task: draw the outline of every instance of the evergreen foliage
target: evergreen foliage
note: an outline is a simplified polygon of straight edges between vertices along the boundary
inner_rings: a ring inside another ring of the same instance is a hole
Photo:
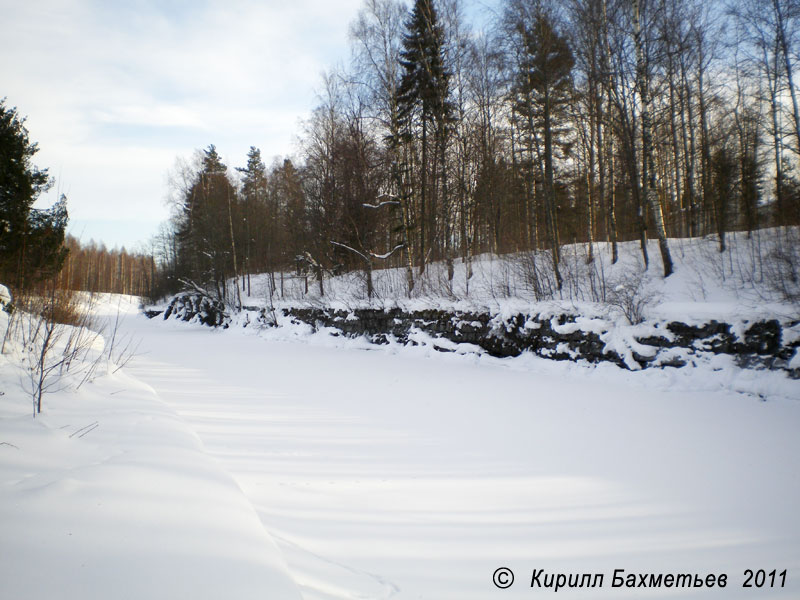
[[[240,223],[238,194],[228,178],[227,169],[213,144],[204,151],[201,168],[184,199],[176,233],[177,243],[177,278],[186,285],[212,285],[220,298],[226,297],[226,279],[234,274],[232,244],[229,223],[232,219],[231,211],[236,211],[236,222]]]
[[[549,128],[556,148],[562,157],[568,155],[571,141],[570,136],[569,110],[574,100],[572,73],[575,62],[572,52],[564,36],[554,29],[552,21],[546,14],[537,13],[529,23],[521,19],[517,24],[522,50],[512,90],[512,97],[518,127],[527,135],[544,140],[544,132]]]
[[[415,110],[419,110],[422,124],[435,120],[441,127],[452,112],[452,105],[448,99],[451,74],[444,66],[444,31],[439,22],[433,0],[416,0],[411,16],[406,25],[406,32],[403,37],[403,49],[400,53],[400,64],[403,70],[398,93],[398,103],[400,120],[407,132],[410,127]]]
[[[53,183],[46,169],[40,169],[31,162],[38,149],[37,144],[30,141],[24,118],[19,117],[16,109],[6,106],[5,100],[0,100],[0,278],[20,289],[59,272],[67,253],[64,247],[64,238],[68,217],[64,195],[50,210],[33,209],[33,205],[42,193],[50,189]]]

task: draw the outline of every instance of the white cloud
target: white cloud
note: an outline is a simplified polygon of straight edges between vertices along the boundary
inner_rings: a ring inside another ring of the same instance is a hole
[[[126,221],[144,237],[155,231],[157,222],[165,217],[166,175],[176,156],[188,154],[213,142],[232,165],[241,164],[250,145],[260,146],[266,158],[291,151],[299,119],[308,115],[321,71],[347,58],[347,28],[362,0],[331,2],[320,0],[235,0],[226,2],[134,0],[120,1],[0,0],[0,80],[9,103],[29,117],[28,129],[41,150],[35,161],[60,179],[60,191],[69,193],[69,209],[75,220]],[[119,233],[109,227],[109,246],[118,242]]]
[[[129,104],[116,106],[109,109],[98,109],[93,116],[93,120],[104,123],[112,124],[139,125],[154,127],[166,127],[205,128],[200,115],[188,108],[179,105],[159,104]]]

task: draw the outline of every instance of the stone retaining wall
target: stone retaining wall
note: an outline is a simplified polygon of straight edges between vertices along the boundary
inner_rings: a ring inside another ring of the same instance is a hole
[[[683,367],[696,358],[729,354],[741,367],[783,370],[792,378],[800,379],[800,362],[795,357],[800,351],[800,335],[797,322],[783,324],[775,319],[732,324],[713,320],[697,325],[677,321],[648,323],[637,326],[619,326],[608,320],[566,313],[551,315],[521,313],[503,316],[486,312],[469,312],[434,309],[415,311],[365,308],[346,310],[312,307],[282,309],[283,318],[310,325],[315,330],[330,327],[346,337],[365,337],[373,343],[386,345],[391,339],[401,344],[415,344],[415,334],[419,331],[431,336],[435,349],[452,352],[454,344],[471,344],[496,357],[512,357],[527,352],[554,360],[583,360],[593,363],[610,362],[624,369],[638,369],[652,367]],[[163,314],[164,319],[175,318],[185,321],[196,321],[212,327],[228,327],[232,320],[221,303],[196,293],[184,293],[174,297]],[[262,308],[244,307],[248,316],[242,323],[260,322],[264,325],[275,325]],[[150,318],[162,313],[148,312]],[[437,344],[436,339],[449,342]]]
[[[628,332],[613,331],[615,325],[599,319],[587,319],[571,314],[548,316],[521,313],[505,318],[487,313],[453,312],[440,310],[406,311],[399,309],[355,309],[347,311],[318,308],[284,308],[285,316],[310,325],[316,329],[323,327],[334,328],[349,337],[365,336],[375,343],[387,343],[389,335],[400,343],[409,343],[412,331],[422,331],[436,338],[443,338],[455,343],[473,344],[495,357],[517,356],[526,351],[555,360],[585,360],[592,363],[611,362],[626,369],[656,366],[684,366],[691,357],[706,354],[725,354],[733,356],[744,367],[779,369],[785,370],[793,377],[800,378],[800,368],[790,368],[790,363],[800,347],[800,339],[783,344],[783,327],[777,319],[745,323],[736,328],[730,324],[713,320],[702,325],[691,325],[675,321],[628,328]],[[636,335],[646,329],[647,335]]]

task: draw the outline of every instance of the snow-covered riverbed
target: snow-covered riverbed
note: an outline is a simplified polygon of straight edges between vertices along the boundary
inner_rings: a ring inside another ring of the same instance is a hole
[[[685,380],[675,389],[626,384],[625,377],[602,377],[585,369],[537,362],[523,368],[485,357],[444,355],[423,349],[363,349],[350,342],[268,341],[248,331],[221,331],[129,315],[122,328],[142,338],[139,357],[124,371],[146,385],[115,397],[119,411],[85,392],[52,396],[45,416],[33,426],[5,410],[0,439],[19,447],[0,448],[1,581],[13,580],[24,591],[24,578],[47,570],[36,565],[35,548],[21,558],[18,548],[55,542],[42,554],[61,579],[80,578],[84,566],[56,560],[72,546],[62,540],[61,524],[97,500],[87,489],[86,465],[118,450],[121,457],[150,456],[137,479],[127,480],[126,462],[105,461],[106,470],[89,476],[97,487],[123,480],[120,495],[145,486],[164,503],[143,504],[140,496],[112,499],[105,513],[87,512],[79,519],[83,533],[98,536],[111,525],[102,547],[106,554],[133,547],[110,564],[129,580],[148,563],[148,536],[195,531],[198,581],[209,574],[210,547],[228,565],[218,573],[231,578],[229,598],[254,597],[261,585],[263,598],[291,597],[291,589],[280,590],[280,558],[265,559],[269,539],[248,531],[248,507],[239,506],[229,531],[225,511],[246,498],[281,552],[305,600],[344,598],[453,599],[522,598],[552,594],[552,589],[530,588],[533,573],[604,574],[603,588],[559,589],[559,598],[797,598],[800,592],[800,403],[781,397],[760,400],[726,391],[689,392]],[[727,573],[729,587],[651,590],[611,588],[615,568],[630,573]],[[38,465],[18,441],[45,425],[50,436],[65,422],[101,421],[94,435],[55,441],[65,470]],[[789,570],[785,589],[742,589],[745,569]],[[213,457],[192,475],[211,486],[188,487],[176,455],[189,452]],[[35,483],[37,467],[55,487],[37,486],[22,492],[14,464],[22,460]],[[113,569],[91,594],[91,582],[63,598],[113,596]],[[492,577],[498,567],[511,568],[517,579],[510,589],[496,589]],[[122,442],[108,437],[113,431],[132,431],[154,420],[163,425]],[[133,546],[114,532],[113,525],[130,535],[141,520],[148,523]],[[187,516],[172,510],[187,501],[185,490],[202,495]],[[182,449],[174,449],[176,431],[197,433],[201,445],[187,438]],[[162,546],[156,553],[168,573],[172,554]],[[193,576],[190,561],[174,572],[175,580]],[[261,563],[243,560],[241,551],[258,548]],[[216,597],[208,588],[196,584],[193,597]],[[98,382],[105,394],[126,379]],[[155,588],[129,597],[167,597]],[[160,454],[166,477],[152,478]],[[44,526],[34,521],[49,511],[56,515]],[[260,566],[275,573],[261,578],[251,576]],[[136,393],[149,400],[136,410]],[[229,473],[244,496],[225,481]],[[236,571],[240,560],[254,571]],[[201,514],[216,504],[226,510]]]
[[[506,368],[499,362],[397,349],[387,351],[265,341],[255,336],[165,323],[136,321],[150,351],[131,368],[196,430],[209,453],[234,477],[281,548],[305,598],[485,598],[499,594],[491,579],[497,567],[510,567],[519,579],[505,597],[528,597],[533,569],[569,573],[607,573],[603,593],[617,598],[621,591],[609,589],[614,568],[640,572],[729,573],[733,581],[723,597],[753,597],[739,582],[745,569],[800,567],[800,520],[796,508],[800,495],[800,404],[777,399],[766,402],[735,394],[653,391],[587,379],[578,370],[545,372]],[[596,590],[583,590],[584,597],[603,596]]]

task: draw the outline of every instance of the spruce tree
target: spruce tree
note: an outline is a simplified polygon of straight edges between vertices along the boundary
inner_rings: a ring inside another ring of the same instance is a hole
[[[8,108],[3,98],[0,102],[0,276],[6,283],[20,288],[59,271],[66,255],[63,245],[67,220],[66,201],[63,196],[50,210],[38,210],[31,208],[40,195],[52,187],[52,181],[46,169],[38,169],[31,161],[38,150],[37,144],[29,140],[24,118],[20,118],[15,108]]]
[[[58,201],[49,209],[30,209],[24,252],[21,258],[21,270],[24,275],[24,281],[26,285],[51,278],[59,273],[68,255],[68,250],[65,243],[68,214],[66,204],[66,198],[63,194]]]
[[[434,236],[435,214],[435,198],[429,198],[429,165],[428,140],[429,132],[434,134],[434,150],[438,151],[443,165],[446,142],[447,127],[452,115],[452,104],[448,101],[451,75],[444,65],[444,30],[439,23],[433,0],[416,0],[403,37],[403,49],[400,56],[402,74],[397,97],[399,123],[402,136],[408,142],[412,141],[416,131],[420,132],[422,156],[418,218],[419,229],[418,256],[420,268],[424,269],[426,250]]]
[[[226,279],[237,274],[236,255],[233,222],[238,222],[238,196],[227,176],[227,168],[218,154],[214,145],[210,145],[204,152],[202,159],[202,169],[197,175],[194,183],[187,193],[183,206],[183,213],[176,234],[178,242],[178,276],[182,283],[192,286],[211,288],[220,299],[227,299]]]
[[[444,31],[439,23],[433,0],[416,0],[412,14],[406,25],[400,61],[403,71],[398,93],[399,109],[401,124],[408,128],[415,110],[419,109],[421,122],[430,121],[442,122],[452,113],[452,107],[448,101],[451,73],[444,67]]]
[[[256,245],[256,236],[261,237],[268,235],[267,231],[258,231],[264,223],[258,221],[257,215],[262,215],[266,209],[267,187],[266,168],[261,157],[261,150],[251,146],[248,155],[247,167],[237,169],[243,176],[241,191],[243,218],[243,268],[248,288],[248,296],[250,292],[250,275],[252,266],[251,261]]]
[[[573,97],[572,71],[575,61],[571,50],[565,38],[555,28],[551,18],[541,10],[533,15],[530,24],[521,18],[514,24],[520,39],[521,51],[515,83],[512,93],[514,98],[514,111],[518,118],[518,127],[529,139],[529,153],[532,160],[534,153],[540,166],[543,183],[545,216],[548,244],[551,250],[558,290],[563,286],[559,268],[560,256],[560,245],[555,194],[555,173],[554,158],[557,150],[568,146],[569,117],[568,108]]]

